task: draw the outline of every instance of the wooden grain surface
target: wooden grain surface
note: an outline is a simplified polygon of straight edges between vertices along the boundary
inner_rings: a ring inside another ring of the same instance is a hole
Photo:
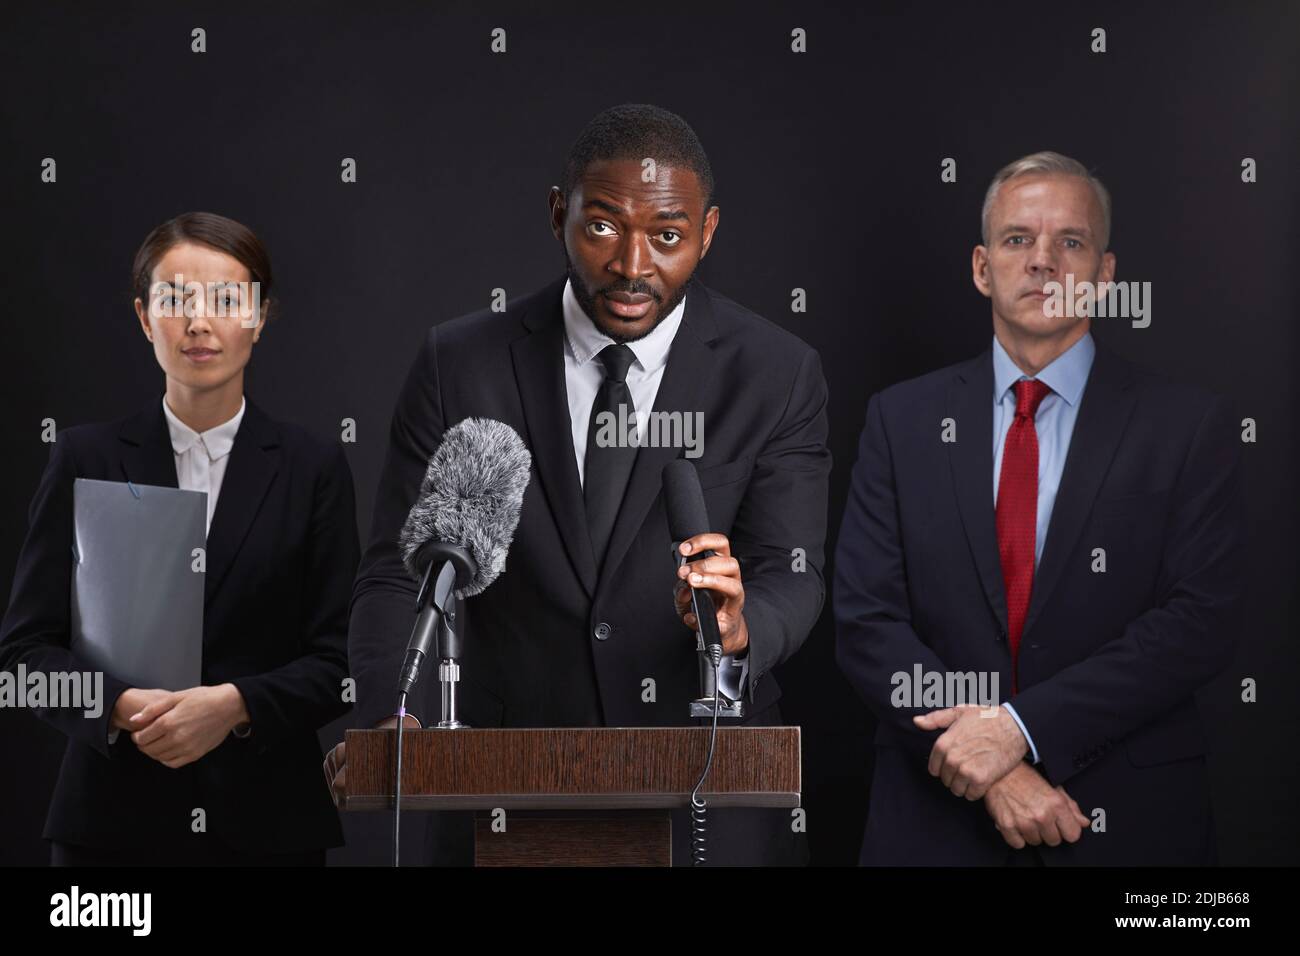
[[[669,728],[590,728],[407,730],[403,736],[403,809],[579,808],[648,808],[686,806],[708,752],[708,727],[673,727]],[[798,727],[720,727],[712,768],[703,791],[712,806],[798,807],[800,786],[800,733]],[[392,807],[395,730],[348,730],[347,735],[347,810],[379,809]]]

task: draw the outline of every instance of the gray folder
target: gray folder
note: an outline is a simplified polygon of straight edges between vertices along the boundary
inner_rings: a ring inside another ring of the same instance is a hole
[[[177,690],[200,685],[201,673],[206,553],[195,554],[206,546],[207,493],[121,482],[76,479],[74,483],[74,564],[71,599],[71,648],[91,665],[135,687]]]

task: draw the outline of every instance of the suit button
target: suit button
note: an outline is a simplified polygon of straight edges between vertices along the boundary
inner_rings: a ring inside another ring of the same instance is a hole
[[[594,631],[594,635],[596,639],[602,641],[607,640],[611,633],[612,629],[607,623],[602,622],[597,625]]]

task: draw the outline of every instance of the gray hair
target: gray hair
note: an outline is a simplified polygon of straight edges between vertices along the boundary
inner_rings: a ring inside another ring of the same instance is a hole
[[[1077,160],[1053,151],[1041,151],[1020,158],[1003,167],[994,177],[985,195],[981,219],[983,244],[987,246],[989,242],[989,222],[992,205],[1001,186],[1008,181],[1023,176],[1037,174],[1053,174],[1073,176],[1085,179],[1092,187],[1102,211],[1102,233],[1099,238],[1102,252],[1108,248],[1111,229],[1111,197],[1105,185]]]

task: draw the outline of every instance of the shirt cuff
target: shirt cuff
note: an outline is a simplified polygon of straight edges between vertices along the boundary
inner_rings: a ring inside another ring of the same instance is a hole
[[[1010,702],[1003,702],[1001,706],[1004,707],[1014,720],[1024,736],[1028,744],[1032,758],[1032,763],[1037,765],[1040,761],[1039,755],[1030,733]]]
[[[108,732],[107,737],[107,741],[110,746],[114,745],[117,741],[120,734],[120,728],[111,728]]]
[[[740,656],[724,655],[721,660],[718,676],[719,690],[727,697],[733,700],[740,700],[747,696],[749,683],[748,679],[749,665],[747,656]]]

